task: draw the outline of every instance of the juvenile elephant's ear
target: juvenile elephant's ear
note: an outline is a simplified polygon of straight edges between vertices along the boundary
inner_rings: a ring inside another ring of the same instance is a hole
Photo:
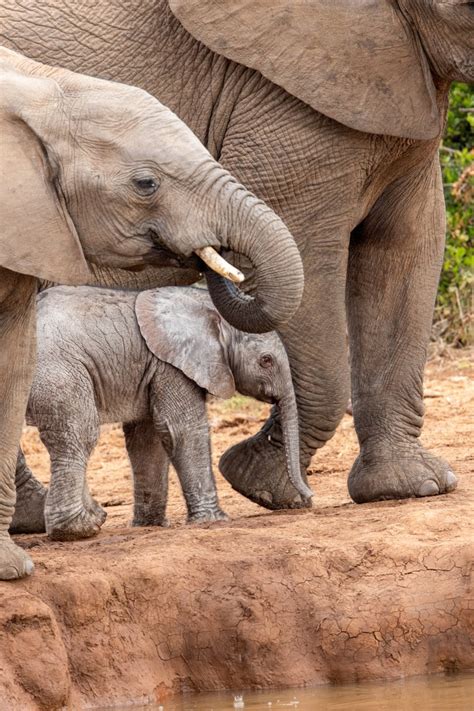
[[[440,118],[435,98],[435,90],[427,62],[416,34],[401,13],[397,3],[390,0],[306,0],[300,3],[289,0],[225,0],[169,0],[171,9],[190,33],[216,52],[259,71],[265,76],[320,112],[347,126],[361,131],[420,139],[431,139],[441,131]]]
[[[222,398],[229,398],[235,393],[235,382],[229,365],[221,327],[221,318],[208,297],[196,289],[189,289],[182,287],[166,287],[142,292],[137,296],[135,310],[140,330],[150,350],[161,360],[171,364],[181,370],[184,374],[210,393]]]
[[[87,282],[89,272],[75,227],[66,210],[63,199],[57,193],[54,184],[54,172],[48,160],[48,151],[28,120],[28,103],[33,105],[32,113],[37,121],[41,121],[41,111],[48,111],[48,102],[41,103],[50,81],[26,76],[10,70],[3,65],[0,69],[0,83],[2,87],[0,99],[0,265],[10,270],[65,284],[78,284]]]

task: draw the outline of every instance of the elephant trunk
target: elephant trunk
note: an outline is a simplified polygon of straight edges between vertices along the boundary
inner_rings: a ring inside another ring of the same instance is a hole
[[[205,271],[210,294],[214,304],[224,318],[237,329],[249,332],[260,333],[277,329],[285,323],[294,315],[301,301],[304,283],[303,270],[300,254],[291,234],[281,219],[261,201],[238,184],[232,182],[226,209],[218,220],[218,237],[223,247],[247,258],[254,269],[255,288],[253,297],[242,293],[234,283],[210,270]],[[233,281],[239,281],[238,275]]]
[[[304,480],[301,471],[299,440],[298,415],[296,401],[294,391],[291,382],[291,376],[289,373],[290,384],[285,393],[277,402],[276,406],[280,416],[280,421],[286,462],[287,474],[292,484],[302,497],[306,499],[312,497],[313,493]]]

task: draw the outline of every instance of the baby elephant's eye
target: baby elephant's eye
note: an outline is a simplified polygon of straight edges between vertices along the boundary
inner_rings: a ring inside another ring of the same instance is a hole
[[[264,368],[268,368],[272,366],[273,364],[273,357],[269,354],[265,354],[260,357],[259,362],[260,366]]]
[[[158,189],[159,183],[155,178],[151,177],[146,177],[142,178],[137,178],[133,180],[134,187],[140,195],[146,196],[150,196],[154,194]]]

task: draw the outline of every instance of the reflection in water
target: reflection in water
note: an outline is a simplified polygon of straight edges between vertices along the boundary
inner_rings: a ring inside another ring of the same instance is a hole
[[[291,689],[275,691],[222,692],[206,694],[187,695],[168,700],[160,705],[133,706],[134,711],[233,711],[237,709],[248,711],[474,711],[474,673],[465,675],[420,677],[407,680],[387,683],[365,683],[357,685],[320,686],[309,689]],[[123,711],[126,707],[119,707]]]

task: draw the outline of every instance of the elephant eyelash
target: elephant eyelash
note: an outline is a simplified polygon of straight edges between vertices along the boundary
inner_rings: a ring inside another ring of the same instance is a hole
[[[149,196],[154,195],[157,191],[160,185],[159,181],[153,177],[144,177],[142,178],[137,178],[133,179],[133,184],[135,188],[138,193],[144,196]]]
[[[273,357],[269,354],[265,354],[260,357],[259,361],[259,365],[264,368],[268,368],[272,366],[273,366]]]

